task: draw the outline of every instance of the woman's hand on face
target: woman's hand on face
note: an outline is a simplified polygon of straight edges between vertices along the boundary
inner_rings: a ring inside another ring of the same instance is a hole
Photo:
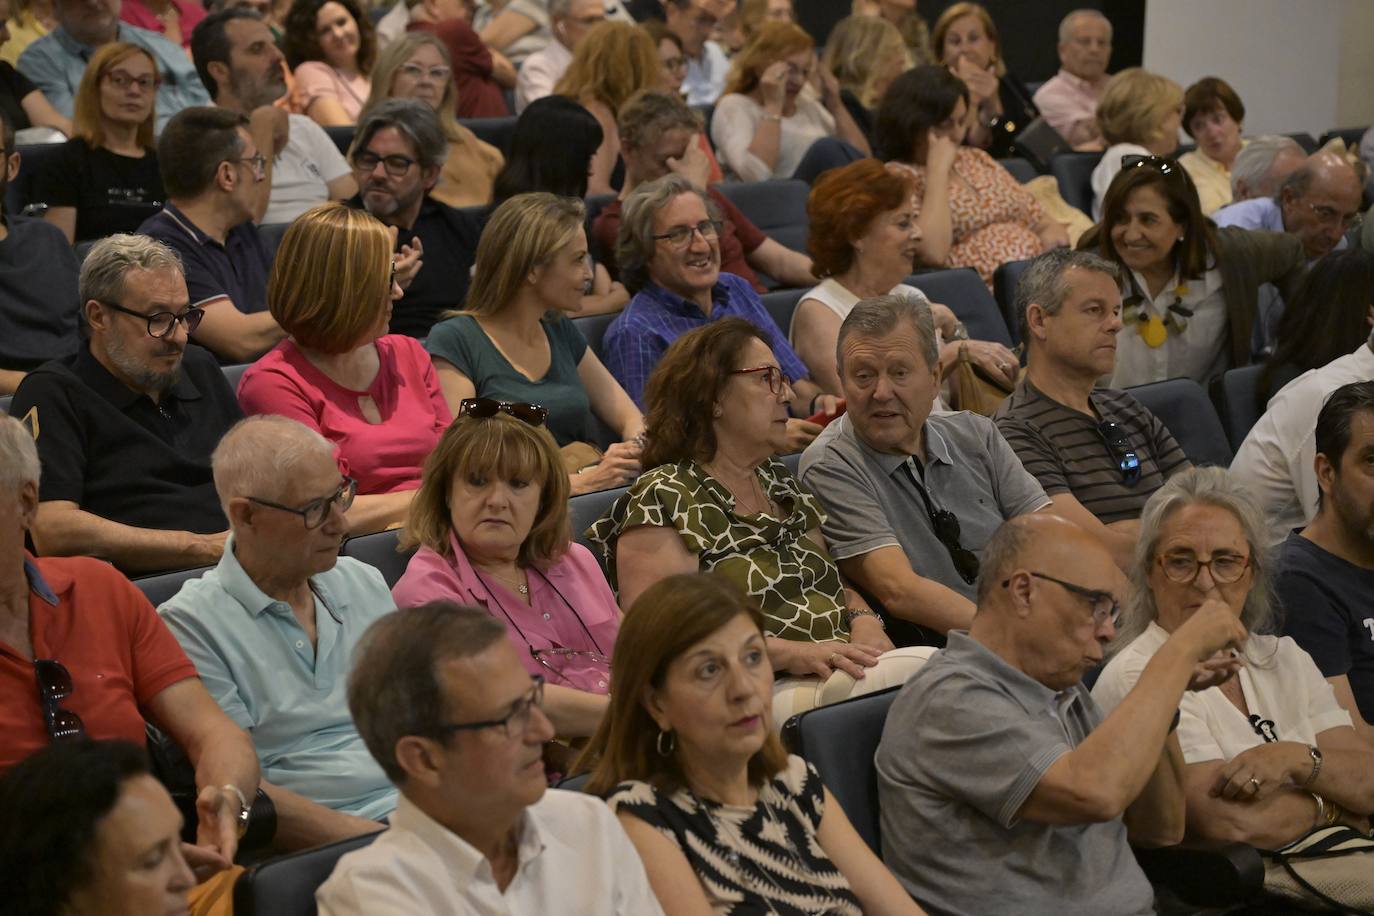
[[[785,61],[776,61],[765,69],[759,78],[760,82],[759,87],[763,100],[763,108],[770,114],[780,114],[786,102],[786,88],[789,72],[789,64]]]
[[[1289,783],[1300,783],[1310,772],[1312,758],[1305,744],[1292,741],[1267,742],[1242,752],[1221,767],[1209,795],[1236,801],[1250,801],[1268,796]]]
[[[942,175],[946,175],[952,170],[958,150],[958,144],[949,136],[939,132],[934,128],[929,128],[927,132],[927,152],[925,165],[928,173]]]
[[[976,365],[993,378],[1003,380],[1009,385],[1014,385],[1019,367],[1019,361],[1015,354],[1003,345],[992,341],[976,340],[967,340],[966,344],[969,357]]]
[[[868,615],[855,617],[851,625],[850,639],[851,645],[864,647],[880,654],[892,650],[894,646],[878,620]]]
[[[876,666],[879,653],[865,646],[837,641],[810,643],[786,640],[789,658],[783,670],[790,674],[800,676],[814,675],[826,680],[835,670],[843,671],[856,679],[863,679],[864,673],[863,668]]]
[[[813,68],[816,75],[817,89],[822,103],[828,108],[832,108],[837,104],[841,104],[841,90],[837,77],[828,68],[816,63]]]
[[[969,90],[974,107],[980,107],[986,102],[990,102],[998,93],[998,77],[991,69],[981,67],[968,56],[961,56],[950,69],[952,73],[963,81]]]
[[[795,418],[789,418],[787,422],[787,449],[785,454],[792,454],[804,450],[806,446],[810,444],[822,430],[821,426],[803,419]]]

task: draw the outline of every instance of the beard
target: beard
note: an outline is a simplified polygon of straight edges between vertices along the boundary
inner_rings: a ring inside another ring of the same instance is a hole
[[[171,369],[162,371],[151,368],[132,354],[119,335],[113,334],[104,340],[106,354],[115,367],[144,394],[162,396],[174,386],[180,375],[180,357]],[[157,355],[182,354],[183,348],[165,341],[160,341]]]
[[[274,72],[274,76],[265,76],[257,78],[239,71],[231,71],[228,88],[240,102],[248,113],[257,108],[274,103],[286,93],[286,85],[279,69]]]
[[[1333,506],[1343,529],[1352,537],[1360,539],[1367,545],[1374,545],[1374,507],[1357,504],[1344,494],[1333,500]]]

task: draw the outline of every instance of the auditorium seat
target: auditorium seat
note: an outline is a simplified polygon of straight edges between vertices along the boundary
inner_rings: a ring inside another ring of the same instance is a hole
[[[509,157],[517,120],[516,116],[493,118],[461,119],[459,123],[469,129],[480,139],[494,146],[501,151],[504,157]]]
[[[904,282],[922,291],[931,301],[947,305],[967,327],[970,338],[998,342],[1010,347],[1012,340],[996,301],[976,271],[969,267],[925,272],[909,276]]]
[[[619,313],[609,314],[584,316],[572,319],[574,326],[581,332],[589,347],[604,364],[605,360],[602,344],[606,331]]]
[[[347,156],[355,131],[354,125],[324,127],[324,129],[341,153]]]
[[[1054,157],[1050,165],[1050,172],[1057,180],[1061,195],[1067,203],[1089,215],[1092,213],[1093,193],[1091,183],[1091,175],[1101,158],[1101,153],[1065,153]]]
[[[1125,389],[1164,423],[1193,465],[1208,465],[1229,466],[1233,452],[1215,409],[1207,394],[1199,384],[1187,378],[1176,378]]]
[[[570,498],[569,503],[570,522],[573,540],[588,548],[604,568],[603,557],[598,547],[585,537],[586,530],[600,518],[617,498],[628,490],[627,486],[613,489],[577,495]]]
[[[185,582],[200,577],[214,566],[206,566],[180,570],[136,578],[131,581],[140,589],[155,608],[175,596]]]
[[[0,412],[7,415],[9,412],[10,405],[12,401],[12,395],[0,396]]]
[[[786,247],[805,254],[809,230],[809,218],[805,209],[810,188],[805,182],[788,178],[753,182],[720,182],[713,187],[727,198],[765,234]]]
[[[372,534],[349,537],[342,546],[340,554],[360,561],[378,569],[389,587],[393,587],[405,572],[409,560],[415,553],[414,549],[398,551],[400,529],[391,529]]]
[[[1024,184],[1040,176],[1033,164],[1028,159],[1017,157],[997,160],[1018,182]]]
[[[329,876],[340,858],[345,854],[369,845],[380,834],[374,833],[358,837],[353,837],[323,846],[269,860],[248,868],[238,878],[233,889],[233,912],[238,916],[316,916],[315,892]]]
[[[797,305],[808,290],[795,289],[770,292],[761,297],[763,305],[778,327],[781,332],[783,340],[790,340],[790,328]]]
[[[237,393],[237,387],[243,375],[251,363],[239,364],[222,366],[222,371],[231,388]]]
[[[1016,294],[1021,275],[1030,264],[1030,260],[1019,260],[1004,263],[998,267],[994,273],[994,295],[1011,339],[1016,345],[1021,343],[1020,319],[1016,304]]]
[[[1270,397],[1299,374],[1298,368],[1287,365],[1280,367],[1274,374],[1267,392],[1259,393],[1259,382],[1264,368],[1262,364],[1229,370],[1212,385],[1211,394],[1220,419],[1233,449],[1238,449],[1248,433],[1264,412]]]
[[[1294,133],[1287,133],[1286,135],[1298,143],[1308,154],[1314,153],[1318,148],[1317,142],[1310,134],[1303,132],[1298,132]]]

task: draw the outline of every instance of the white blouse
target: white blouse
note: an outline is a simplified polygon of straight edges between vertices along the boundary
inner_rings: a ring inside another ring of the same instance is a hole
[[[1227,369],[1229,364],[1228,317],[1220,271],[1215,268],[1207,271],[1201,279],[1180,281],[1177,272],[1153,299],[1149,299],[1144,278],[1136,271],[1131,272],[1136,288],[1147,298],[1139,304],[1138,313],[1164,321],[1169,317],[1169,306],[1176,303],[1193,312],[1181,334],[1167,322],[1167,338],[1158,346],[1150,348],[1142,334],[1147,324],[1123,310],[1124,326],[1118,336],[1115,368],[1109,387],[1121,388],[1185,376],[1204,385]],[[1134,292],[1127,283],[1122,290],[1123,298],[1129,298]]]
[[[1102,222],[1102,207],[1105,195],[1112,181],[1121,168],[1121,158],[1125,155],[1136,155],[1149,156],[1154,154],[1146,147],[1131,143],[1119,143],[1107,148],[1091,174],[1091,185],[1093,193],[1092,208],[1092,217],[1095,222]]]
[[[838,280],[831,277],[825,279],[803,295],[799,303],[811,299],[820,303],[833,312],[843,321],[860,300],[858,296],[842,285]],[[929,298],[920,290],[906,284],[898,284],[889,291],[889,295],[909,296],[929,305]],[[795,311],[794,320],[787,330],[789,343],[796,343],[792,329],[795,325]]]
[[[809,148],[815,141],[836,134],[835,118],[812,93],[804,91],[796,97],[796,109],[793,115],[782,119],[778,161],[771,170],[763,161],[748,151],[756,132],[764,117],[763,107],[746,95],[733,93],[722,96],[715,106],[711,124],[711,136],[720,164],[741,181],[758,181],[773,178],[791,178]]]

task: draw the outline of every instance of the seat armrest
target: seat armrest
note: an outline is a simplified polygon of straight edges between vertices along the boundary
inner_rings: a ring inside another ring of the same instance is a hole
[[[1261,896],[1263,891],[1264,869],[1263,861],[1257,849],[1246,844],[1189,840],[1179,845],[1155,848],[1133,848],[1137,861],[1151,882],[1166,887],[1188,903],[1207,906],[1225,905],[1253,900]]]

